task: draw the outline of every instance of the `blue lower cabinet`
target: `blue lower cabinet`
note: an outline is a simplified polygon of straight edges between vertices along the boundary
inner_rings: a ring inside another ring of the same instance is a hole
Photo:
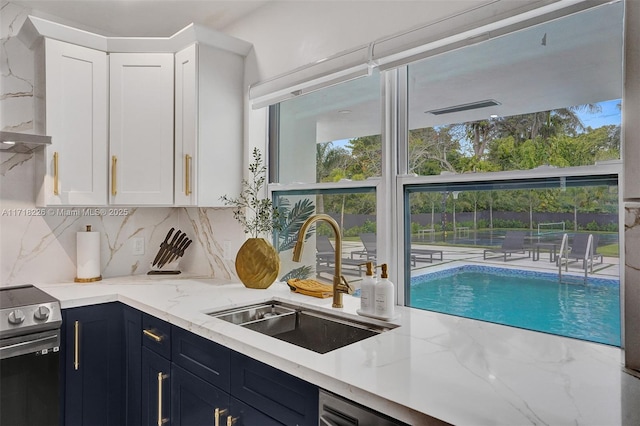
[[[156,426],[160,424],[166,425],[170,425],[171,413],[171,363],[170,361],[145,347],[143,347],[142,352],[141,397],[141,425]]]
[[[231,395],[251,407],[286,425],[318,425],[318,387],[253,359],[235,352],[231,352]]]
[[[124,403],[125,419],[124,426],[137,426],[141,424],[141,389],[142,335],[141,331],[142,327],[142,317],[141,312],[124,304],[123,308],[124,330],[124,344],[125,364],[124,369],[125,391]]]
[[[118,303],[107,304],[65,310],[62,356],[65,360],[63,371],[66,378],[64,404],[64,424],[70,426],[80,425],[103,426],[115,425],[214,426],[235,426],[318,425],[318,387],[275,368],[233,351],[228,348],[135,309]]]
[[[187,371],[174,363],[172,367],[171,383],[172,387],[172,426],[282,426],[282,424],[241,402],[234,398],[230,398],[228,394],[215,386]]]
[[[124,359],[122,327],[123,323],[122,306],[118,303],[108,303],[63,310],[63,325],[64,341],[61,357],[64,363],[64,424],[68,426],[83,425],[99,426],[120,425],[124,424],[124,394],[125,384],[123,378]]]

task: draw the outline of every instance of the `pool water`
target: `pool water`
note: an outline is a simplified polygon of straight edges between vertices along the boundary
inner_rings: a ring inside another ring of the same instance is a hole
[[[620,313],[619,282],[615,280],[596,279],[590,278],[586,284],[580,279],[560,284],[555,274],[470,265],[413,277],[411,281],[409,305],[412,307],[554,334],[612,345],[620,346]]]

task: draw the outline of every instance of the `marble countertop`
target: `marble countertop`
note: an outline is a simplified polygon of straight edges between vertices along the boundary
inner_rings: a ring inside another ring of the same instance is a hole
[[[621,366],[623,352],[618,348],[431,312],[397,306],[400,318],[394,321],[400,327],[325,354],[319,354],[206,315],[210,312],[275,298],[353,316],[359,307],[359,298],[344,296],[344,309],[331,309],[331,299],[319,299],[291,293],[286,284],[276,283],[266,290],[248,290],[241,284],[206,279],[136,276],[115,278],[89,284],[64,283],[39,285],[41,288],[60,300],[63,308],[119,301],[221,344],[335,393],[411,424],[438,424],[434,419],[461,425],[583,425],[640,424],[640,380],[624,372]]]

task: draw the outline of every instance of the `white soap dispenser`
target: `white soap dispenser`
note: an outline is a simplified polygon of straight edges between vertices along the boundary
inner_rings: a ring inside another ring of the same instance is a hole
[[[365,315],[370,314],[368,315],[374,314],[375,310],[375,296],[374,292],[376,281],[374,275],[374,271],[373,262],[369,261],[366,264],[366,274],[361,284],[360,306],[360,310],[358,313]]]
[[[388,280],[388,275],[387,264],[381,264],[382,269],[381,278],[375,286],[374,296],[375,298],[375,315],[383,319],[391,319],[394,315],[394,308],[395,304],[394,297],[395,295],[394,286],[392,282]]]

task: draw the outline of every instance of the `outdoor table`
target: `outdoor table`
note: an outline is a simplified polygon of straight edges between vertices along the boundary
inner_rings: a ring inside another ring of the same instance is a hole
[[[534,244],[533,261],[538,261],[540,257],[540,249],[549,250],[549,262],[555,262],[557,255],[558,243],[539,242]]]

